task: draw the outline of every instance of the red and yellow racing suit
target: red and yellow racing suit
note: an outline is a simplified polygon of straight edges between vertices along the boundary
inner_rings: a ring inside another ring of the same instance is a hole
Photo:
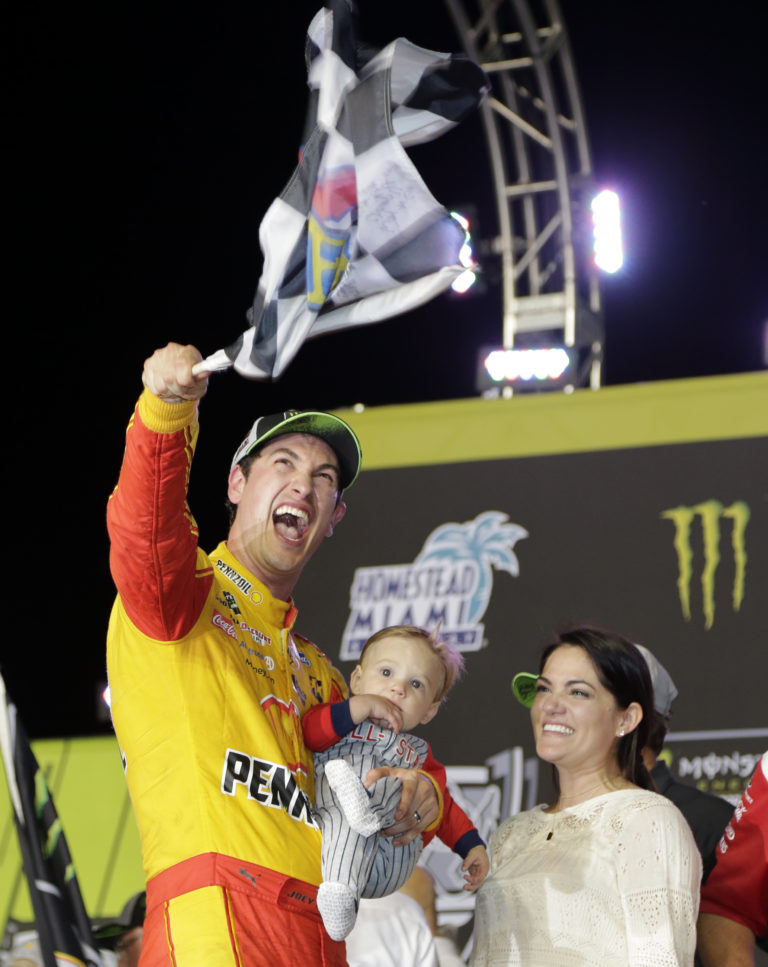
[[[198,432],[196,403],[169,404],[144,391],[129,426],[123,468],[108,507],[112,572],[118,591],[109,626],[107,652],[113,719],[141,838],[148,901],[141,964],[212,967],[268,964],[345,965],[344,946],[325,935],[313,898],[320,879],[320,833],[310,814],[313,791],[312,757],[302,740],[301,715],[313,704],[346,698],[346,683],[319,648],[290,632],[297,614],[292,602],[279,601],[230,554],[224,542],[209,555],[199,549],[197,528],[186,502],[188,477]]]

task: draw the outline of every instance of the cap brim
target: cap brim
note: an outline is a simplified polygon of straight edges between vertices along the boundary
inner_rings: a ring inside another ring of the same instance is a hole
[[[522,672],[515,675],[512,681],[511,685],[513,693],[519,702],[529,709],[533,704],[536,693],[536,686],[539,676],[531,673]]]
[[[118,916],[110,919],[93,919],[92,924],[93,937],[97,940],[104,940],[121,935],[134,927],[142,925],[144,921],[146,912],[146,894],[144,890],[130,898]]]
[[[244,451],[236,455],[240,461],[256,447],[288,433],[307,433],[323,439],[334,451],[339,461],[339,488],[343,490],[351,486],[359,474],[362,456],[359,441],[347,423],[330,413],[318,411],[300,411],[282,421],[276,426],[259,437]]]

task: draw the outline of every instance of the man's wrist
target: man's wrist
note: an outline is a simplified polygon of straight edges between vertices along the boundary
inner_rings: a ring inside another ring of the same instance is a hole
[[[438,816],[423,832],[430,832],[438,828],[442,822],[444,805],[442,790],[437,782],[431,774],[423,770],[417,770],[419,778],[429,783],[431,787],[435,790],[438,802]]]
[[[170,402],[153,394],[150,390],[145,388],[138,400],[138,412],[141,420],[147,428],[156,433],[174,433],[188,425],[194,420],[197,411],[198,401],[192,401]]]

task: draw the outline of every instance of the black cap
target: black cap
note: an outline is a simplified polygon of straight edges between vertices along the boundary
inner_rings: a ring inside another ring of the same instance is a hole
[[[93,937],[98,941],[104,941],[110,938],[116,938],[130,930],[143,924],[146,913],[146,894],[144,890],[129,898],[118,917],[94,920],[93,925]]]
[[[341,418],[326,412],[289,410],[281,413],[259,417],[254,423],[250,431],[236,451],[231,464],[231,470],[255,448],[279,436],[292,433],[306,433],[323,439],[334,451],[339,461],[340,480],[339,485],[342,490],[350,487],[359,473],[361,461],[361,449],[359,441],[353,430]]]

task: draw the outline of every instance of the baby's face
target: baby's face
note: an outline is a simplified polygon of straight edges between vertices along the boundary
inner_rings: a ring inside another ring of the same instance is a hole
[[[375,694],[385,697],[403,712],[403,731],[409,731],[418,725],[428,723],[437,712],[440,703],[434,699],[442,686],[445,673],[442,663],[426,643],[419,639],[387,636],[378,640],[367,649],[361,664],[356,667],[349,680],[353,694]]]

